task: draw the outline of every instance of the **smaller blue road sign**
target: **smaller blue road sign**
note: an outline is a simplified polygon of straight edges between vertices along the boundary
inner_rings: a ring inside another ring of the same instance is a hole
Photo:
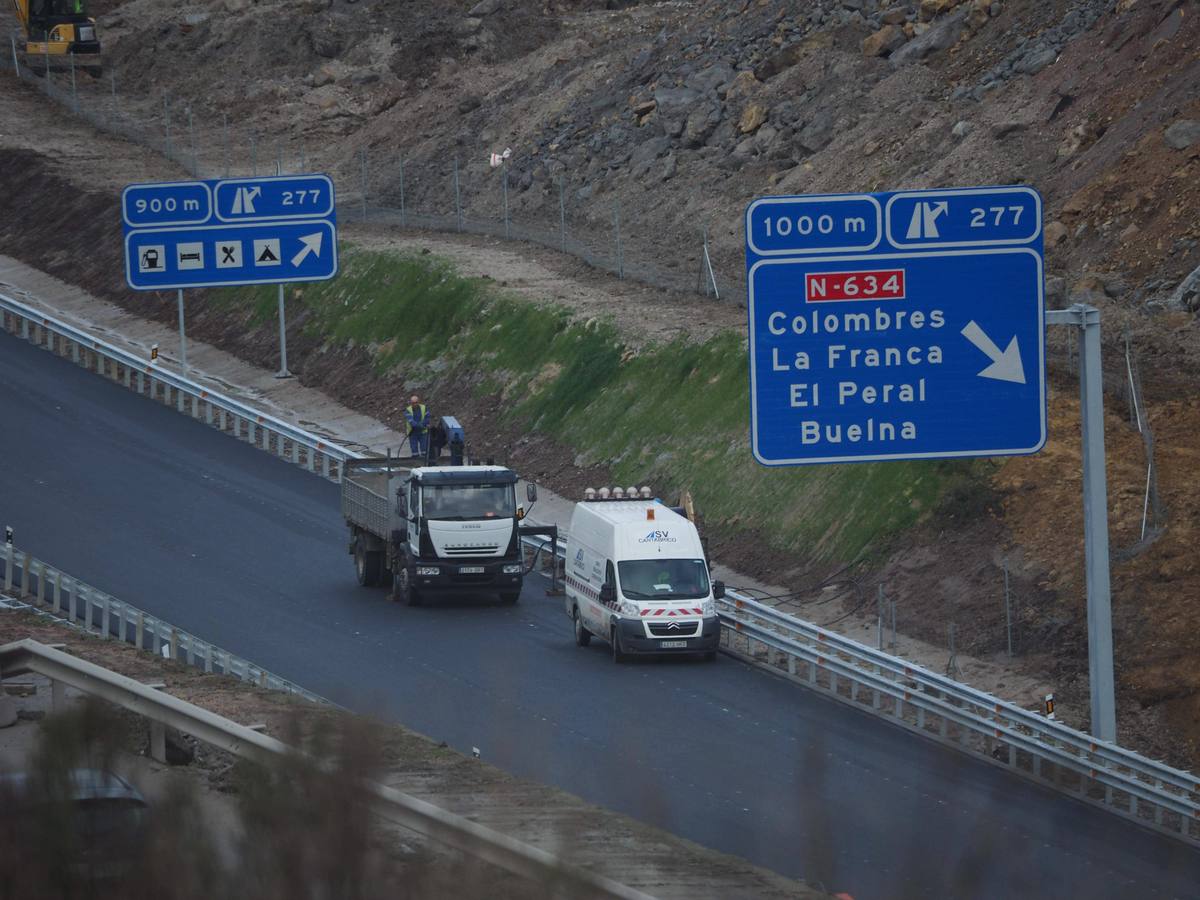
[[[1025,186],[868,194],[762,198],[751,203],[746,212],[752,449],[759,463],[777,465],[1023,454],[1039,451],[1046,438],[1045,409],[1042,205],[1038,192]]]
[[[159,290],[325,280],[336,276],[338,267],[335,201],[332,181],[325,174],[129,185],[123,193],[122,202],[125,239],[127,283],[135,290]]]

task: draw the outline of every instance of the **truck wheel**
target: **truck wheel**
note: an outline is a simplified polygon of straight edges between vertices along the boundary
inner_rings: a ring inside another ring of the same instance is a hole
[[[396,574],[395,597],[404,606],[420,606],[420,597],[413,583],[409,569],[405,566]]]
[[[520,595],[520,591],[513,592],[500,592],[500,601],[505,605],[514,605],[518,602]]]
[[[574,628],[574,636],[576,645],[580,647],[586,647],[590,645],[591,639],[591,635],[584,625],[581,618],[578,607],[574,606],[572,612],[572,616]]]
[[[360,536],[355,542],[355,566],[358,583],[363,586],[373,586],[378,584],[382,565],[380,552],[366,550],[364,540]]]
[[[626,659],[626,654],[622,651],[620,642],[619,631],[615,625],[611,627],[610,640],[613,661],[618,664],[623,663]]]

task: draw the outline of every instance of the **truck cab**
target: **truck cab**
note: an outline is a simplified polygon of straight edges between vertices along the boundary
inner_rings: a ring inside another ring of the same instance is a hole
[[[702,654],[707,660],[715,659],[721,635],[714,601],[724,596],[724,584],[711,581],[702,541],[692,520],[655,500],[636,496],[632,498],[586,500],[575,505],[567,538],[564,587],[566,614],[572,619],[576,644],[587,647],[593,635],[609,642],[615,662],[637,654]]]
[[[518,525],[525,512],[516,501],[517,475],[506,467],[487,465],[400,467],[393,458],[348,461],[342,483],[342,510],[350,530],[350,548],[361,584],[377,584],[390,575],[394,599],[406,605],[418,605],[439,595],[495,593],[507,604],[518,601],[525,572]]]

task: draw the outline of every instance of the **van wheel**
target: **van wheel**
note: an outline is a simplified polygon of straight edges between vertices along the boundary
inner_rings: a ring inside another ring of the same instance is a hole
[[[381,553],[377,551],[367,551],[361,535],[356,541],[354,555],[357,581],[362,586],[374,586],[379,582],[382,565]]]
[[[574,628],[574,636],[576,645],[580,647],[586,647],[590,645],[591,639],[591,635],[584,625],[581,618],[578,607],[576,605],[572,610],[572,616]]]
[[[520,591],[513,592],[500,592],[500,601],[505,605],[514,605],[518,602],[520,595]]]
[[[408,567],[403,567],[395,576],[396,580],[394,592],[395,598],[402,606],[420,606],[420,596],[412,582],[412,578]]]
[[[619,632],[615,625],[611,627],[610,638],[610,643],[612,651],[612,656],[614,663],[620,664],[626,660],[626,656],[621,648]]]

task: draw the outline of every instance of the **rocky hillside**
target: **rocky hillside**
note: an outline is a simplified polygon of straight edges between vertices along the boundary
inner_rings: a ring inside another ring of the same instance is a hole
[[[850,191],[936,185],[1023,182],[1037,185],[1047,198],[1052,301],[1077,293],[1098,302],[1110,297],[1132,308],[1197,303],[1175,290],[1200,261],[1196,207],[1200,121],[1200,18],[1195,0],[763,0],[638,3],[487,0],[473,4],[418,0],[212,0],[182,7],[153,0],[129,0],[103,19],[122,90],[151,117],[164,91],[188,105],[209,128],[228,115],[244,162],[251,129],[264,147],[280,139],[291,151],[302,144],[358,191],[360,150],[375,160],[372,190],[396,196],[399,157],[406,159],[408,205],[443,212],[453,207],[451,157],[460,156],[467,213],[496,218],[499,177],[488,168],[487,154],[510,146],[511,211],[516,221],[558,222],[558,178],[564,179],[572,228],[603,246],[619,205],[630,259],[652,260],[667,274],[693,275],[700,226],[712,231],[719,278],[735,298],[742,278],[740,212],[748,198],[766,192]],[[1079,285],[1085,271],[1100,275]]]

